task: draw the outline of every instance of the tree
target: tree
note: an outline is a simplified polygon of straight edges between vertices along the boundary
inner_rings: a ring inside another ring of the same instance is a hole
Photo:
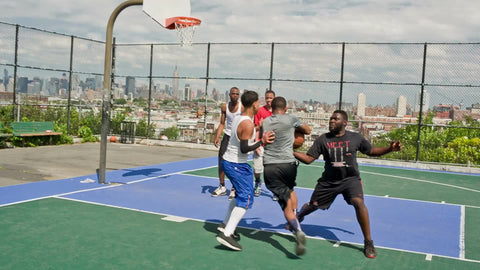
[[[147,137],[147,122],[144,118],[138,121],[136,128],[136,136],[145,137]],[[154,135],[155,131],[155,124],[151,123],[149,127],[148,128],[149,132],[149,136],[151,139]]]
[[[176,127],[168,127],[170,128],[166,128],[161,134],[167,136],[169,140],[176,140],[178,137],[180,133],[180,129],[179,129]]]

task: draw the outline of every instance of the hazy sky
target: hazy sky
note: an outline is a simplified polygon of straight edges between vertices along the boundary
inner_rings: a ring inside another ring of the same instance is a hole
[[[195,41],[202,42],[380,42],[479,42],[480,17],[477,12],[480,8],[480,1],[470,0],[349,0],[220,0],[191,0],[192,16],[202,19],[202,24],[196,34]],[[111,13],[124,0],[28,0],[8,1],[0,1],[0,21],[45,29],[61,33],[104,40],[107,21]],[[140,6],[133,6],[122,11],[115,25],[115,34],[119,42],[134,42],[157,41],[175,42],[176,38],[172,32],[157,26],[155,22],[143,13]]]
[[[387,0],[256,0],[191,0],[192,16],[202,20],[202,25],[198,28],[193,42],[410,42],[414,43],[433,42],[480,42],[480,15],[480,0],[417,0],[413,1]],[[106,24],[112,12],[124,0],[84,0],[80,1],[64,0],[2,0],[0,4],[0,21],[98,40],[105,41]],[[411,47],[357,46],[351,44],[348,48],[358,59],[347,54],[344,80],[349,81],[420,82],[423,46],[419,45]],[[339,81],[341,45],[307,46],[284,46],[275,47],[274,78]],[[266,45],[255,47],[217,45],[212,48],[210,77],[268,78],[270,61],[270,47]],[[429,57],[444,57],[434,62],[436,70],[427,70],[428,82],[457,83],[478,85],[479,47],[466,48],[465,58],[456,49],[439,45],[429,50]],[[119,43],[178,42],[175,31],[165,30],[143,12],[141,6],[132,6],[121,12],[115,23],[114,35]],[[170,76],[176,62],[180,65],[180,76],[205,77],[205,48],[201,47],[187,52],[162,52],[163,48],[157,48],[154,54],[167,64],[163,67],[154,66],[154,70],[167,69]],[[367,103],[393,104],[401,91],[407,97],[412,104],[418,87],[353,86],[347,85],[346,97],[353,102],[357,93],[367,91]],[[291,98],[306,99],[312,98],[321,100],[330,95],[328,102],[336,101],[338,85],[328,84],[277,83],[272,86],[282,94]],[[148,75],[149,48],[145,47],[137,50],[118,49],[118,64],[119,74]],[[39,39],[28,40],[28,35],[21,35],[21,65],[41,66],[42,55],[54,63],[50,54],[37,54]],[[210,86],[225,91],[233,84],[243,89],[264,90],[269,83],[261,80],[243,81],[210,80]],[[87,72],[101,73],[103,69],[103,44],[98,44],[96,49],[98,53],[89,57],[74,55],[77,67],[83,62],[91,67]],[[57,45],[56,52],[63,50],[62,58],[65,63],[56,68],[64,69],[68,59],[69,39],[63,38],[62,44],[47,39],[48,46]],[[197,88],[204,87],[204,81],[188,81]],[[456,92],[446,89],[439,89],[446,91],[444,95],[461,96]],[[91,47],[84,50],[80,55],[86,56]],[[452,102],[453,98],[444,98],[444,102]],[[76,49],[83,47],[80,40]],[[182,64],[181,56],[188,60]],[[375,57],[371,62],[368,57]],[[376,96],[377,100],[368,99]]]

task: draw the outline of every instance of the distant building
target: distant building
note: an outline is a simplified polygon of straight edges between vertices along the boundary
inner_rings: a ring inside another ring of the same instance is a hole
[[[366,95],[363,93],[359,93],[357,97],[357,115],[360,116],[365,116],[366,100]]]
[[[192,90],[190,84],[185,84],[183,100],[190,101],[191,101],[192,95]]]
[[[435,112],[435,117],[441,119],[453,119],[455,118],[454,113],[455,115],[455,111],[459,109],[459,106],[445,104],[434,105],[433,109]]]
[[[471,109],[470,107],[471,113],[476,114],[480,114],[480,103],[475,103],[477,104],[472,104],[472,105]]]
[[[426,113],[429,109],[430,93],[429,93],[426,91],[424,91],[423,100],[423,107],[422,111]],[[420,106],[421,94],[420,92],[416,94],[415,99],[415,104],[414,111],[416,112],[420,112]]]
[[[172,95],[175,97],[179,97],[181,96],[179,92],[179,74],[178,70],[176,65],[173,74],[172,84],[173,90]]]
[[[26,77],[20,77],[18,78],[17,87],[17,92],[22,93],[28,93],[28,78]]]
[[[131,94],[135,95],[135,77],[127,76],[126,79],[126,87],[125,91],[127,96]]]
[[[406,115],[407,113],[407,98],[404,96],[399,96],[397,99],[397,117],[402,117]]]

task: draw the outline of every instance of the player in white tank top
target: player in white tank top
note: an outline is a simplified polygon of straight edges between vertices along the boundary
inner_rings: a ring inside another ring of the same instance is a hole
[[[253,179],[253,173],[252,169],[248,163],[248,153],[259,147],[263,143],[272,143],[274,139],[274,132],[265,133],[261,140],[253,144],[249,143],[255,135],[255,127],[252,120],[259,107],[258,94],[253,91],[245,91],[241,98],[244,109],[241,115],[233,120],[230,140],[226,151],[222,160],[222,167],[225,173],[231,181],[235,189],[236,193],[235,198],[231,200],[227,213],[222,225],[217,228],[220,232],[216,238],[219,243],[231,249],[238,251],[242,249],[241,245],[236,241],[234,232],[238,224],[245,214],[247,210],[252,207],[254,198]]]
[[[223,156],[223,159],[235,163],[246,163],[248,160],[249,153],[242,153],[240,149],[240,140],[237,134],[237,129],[242,121],[250,121],[253,123],[252,119],[248,116],[240,115],[242,116],[237,117],[233,120],[231,134],[227,150]],[[250,140],[249,139],[249,144],[254,143],[256,132],[254,127],[252,136]]]
[[[232,125],[233,121],[237,116],[241,115],[242,109],[242,104],[240,103],[236,112],[230,112],[227,105],[226,114],[226,126],[224,130],[225,134],[231,136]]]

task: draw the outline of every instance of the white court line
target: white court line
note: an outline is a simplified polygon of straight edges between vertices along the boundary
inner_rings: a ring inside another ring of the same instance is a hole
[[[46,196],[39,197],[25,200],[8,203],[4,204],[0,204],[0,207],[19,204],[38,200],[68,195],[78,193],[97,190],[102,189],[108,188],[119,187],[125,184],[132,184],[155,179],[169,176],[177,174],[181,174],[187,172],[216,167],[216,164],[215,166],[211,166],[189,170],[181,171],[167,174],[153,177],[146,178],[129,182],[121,183],[118,184],[120,185],[108,185],[100,187],[89,189],[79,190],[71,192],[64,193],[58,194],[54,194]],[[110,183],[117,183],[119,182],[114,182],[110,181]]]
[[[165,216],[167,217],[162,218],[162,220],[176,222],[180,222],[178,223],[183,222],[189,220],[189,218],[185,218],[176,216],[174,216],[168,215],[170,216]]]
[[[460,189],[475,192],[480,193],[480,190],[477,190],[463,187],[459,186],[441,183],[425,180],[418,179],[414,178],[399,176],[387,174],[377,173],[373,172],[359,171],[362,173],[375,175],[391,177],[420,182],[428,183],[432,184],[445,186]],[[310,165],[308,166],[323,168],[323,166]]]
[[[23,203],[33,201],[44,199],[51,198],[59,196],[63,196],[82,192],[98,190],[103,189],[110,188],[118,186],[122,186],[120,185],[111,185],[109,186],[99,187],[95,188],[80,190],[72,192],[65,193],[59,194],[55,194],[47,196],[39,197],[26,200],[19,201],[10,203],[2,204],[0,206],[1,207],[12,205],[20,204]]]
[[[453,188],[480,193],[480,190],[477,190],[463,187],[459,186],[441,183],[425,180],[418,179],[407,177],[399,176],[384,174],[379,173],[367,172],[362,171],[361,173],[371,174],[375,175],[391,177],[397,178],[414,181],[421,182],[438,185],[445,186]]]
[[[83,203],[103,206],[121,209],[134,211],[151,214],[162,216],[173,216],[168,214],[154,212],[137,209],[133,208],[123,207],[112,205],[87,201],[69,198],[61,197],[56,197],[54,198],[79,202]],[[264,230],[257,229],[253,229],[249,227],[238,226],[237,228],[242,228],[254,231],[250,234],[252,234],[264,231],[273,233],[277,234],[288,235],[292,236],[292,233],[280,232],[276,231],[272,229],[262,229]],[[480,260],[475,260],[456,257],[447,256],[441,255],[434,255],[437,257],[441,257],[451,259],[476,263],[480,264]],[[417,254],[425,254],[425,253],[407,250],[393,248],[375,245],[379,248],[390,250],[403,252]],[[200,222],[204,223],[208,223],[219,224],[219,223],[198,219],[177,216],[180,218],[186,218],[186,219]],[[319,237],[306,236],[307,238],[312,239],[332,241],[336,241],[334,239],[330,239]],[[342,241],[341,243],[363,246],[363,244],[358,244],[360,243]]]
[[[465,206],[462,206],[461,209],[460,236],[460,241],[459,246],[460,250],[459,252],[459,256],[461,259],[465,259]]]

